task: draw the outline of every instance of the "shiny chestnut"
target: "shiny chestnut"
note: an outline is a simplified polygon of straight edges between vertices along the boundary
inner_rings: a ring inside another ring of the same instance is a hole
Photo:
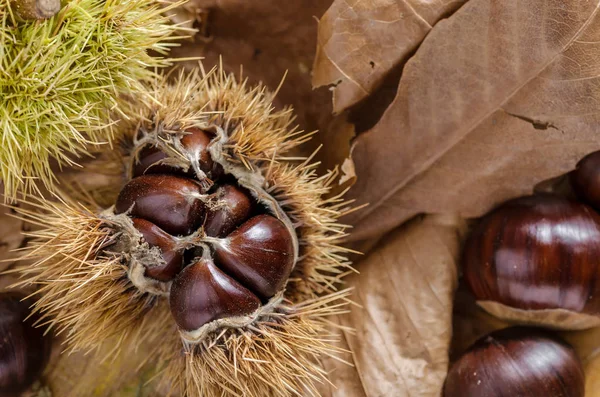
[[[206,173],[208,177],[214,180],[219,178],[223,173],[223,169],[221,165],[213,161],[208,150],[210,144],[212,139],[212,135],[205,131],[196,127],[192,127],[187,130],[185,135],[180,140],[182,146],[191,154],[191,158],[196,162],[201,170]]]
[[[258,215],[247,221],[225,238],[218,241],[215,247],[215,257],[223,269],[237,279],[260,297],[265,300],[271,297],[282,288],[289,276],[293,266],[294,259],[292,237],[283,222],[271,215]]]
[[[589,154],[579,161],[576,167],[576,169],[569,174],[569,179],[573,190],[580,200],[588,204],[598,210],[600,210],[600,151]]]
[[[138,153],[133,165],[132,174],[133,177],[137,177],[145,174],[158,173],[172,173],[176,174],[180,172],[177,168],[167,165],[161,164],[160,161],[168,158],[167,154],[162,151],[157,147],[153,146],[145,146]]]
[[[181,145],[188,155],[188,156],[209,178],[214,180],[219,178],[223,173],[223,169],[221,165],[213,161],[208,151],[213,136],[207,132],[198,128],[192,127],[187,130],[180,140]],[[156,146],[147,145],[141,149],[134,160],[132,171],[133,178],[146,174],[172,174],[185,176],[193,178],[196,174],[191,166],[186,173],[176,166],[165,164],[161,161],[170,157]]]
[[[250,193],[241,188],[231,184],[227,184],[219,187],[213,196],[211,203],[213,207],[208,209],[204,225],[204,229],[207,235],[213,237],[222,237],[226,236],[233,231],[236,227],[249,218],[253,205]]]
[[[485,216],[473,230],[466,243],[463,253],[463,274],[467,285],[479,301],[494,301],[518,309],[562,309],[596,315],[600,313],[600,217],[594,210],[584,204],[553,195],[539,195],[518,198],[507,202]]]
[[[127,183],[118,196],[115,208],[117,214],[129,211],[132,216],[149,220],[167,232],[176,235],[188,235],[195,231],[201,224],[204,214],[204,204],[200,199],[203,192],[199,184],[194,180],[171,175],[142,175]]]
[[[261,302],[255,295],[234,279],[218,268],[211,259],[201,259],[187,267],[180,273],[171,286],[170,297],[170,305],[172,314],[177,324],[181,329],[189,331],[196,330],[206,323],[226,317],[232,317],[248,315],[260,307]]]
[[[444,386],[443,397],[583,397],[585,383],[582,365],[573,348],[552,333],[534,328],[513,327],[493,332],[481,338],[458,359],[450,368]]]
[[[144,242],[148,243],[150,247],[158,247],[164,262],[147,265],[145,271],[145,275],[151,278],[161,281],[169,281],[175,278],[183,266],[183,250],[178,245],[175,237],[169,234],[154,224],[144,219],[138,218],[133,218],[132,221],[135,228],[141,233]]]
[[[51,344],[50,335],[44,335],[45,328],[35,328],[34,323],[40,318],[35,315],[30,317],[29,305],[21,300],[25,297],[12,293],[0,293],[0,396],[9,397],[17,397],[31,386],[41,375],[49,358]]]

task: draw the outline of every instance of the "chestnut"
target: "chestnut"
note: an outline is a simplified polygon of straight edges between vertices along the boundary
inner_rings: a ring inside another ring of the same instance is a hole
[[[222,166],[219,164],[213,161],[208,150],[208,147],[212,139],[212,135],[205,131],[195,127],[193,127],[186,130],[187,134],[183,135],[180,141],[182,146],[186,149],[193,160],[198,162],[199,168],[206,173],[208,177],[214,180],[221,176],[223,172]]]
[[[136,160],[133,165],[132,174],[133,178],[146,174],[155,173],[176,173],[179,171],[174,167],[157,163],[162,160],[168,158],[167,154],[162,151],[157,147],[153,146],[144,146],[139,152]]]
[[[177,247],[177,242],[175,238],[154,224],[144,219],[138,218],[132,218],[133,225],[142,235],[144,240],[151,247],[157,247],[160,251],[165,264],[157,264],[153,266],[146,266],[145,275],[151,278],[161,281],[170,281],[175,277],[182,267],[183,263],[183,250]]]
[[[600,315],[600,279],[597,275],[600,270],[600,215],[584,204],[554,195],[537,195],[518,198],[507,202],[482,218],[467,240],[463,253],[463,274],[467,285],[478,301],[493,301],[513,308],[526,310],[563,309],[578,313]]]
[[[191,179],[168,175],[143,175],[129,181],[120,192],[116,202],[115,213],[123,213],[131,209],[131,216],[143,218],[155,224],[168,233],[175,235],[188,235],[194,232],[201,224],[204,214],[204,204],[199,198],[202,193],[202,189],[198,183]]]
[[[249,219],[225,238],[215,240],[215,257],[220,267],[230,274],[262,299],[265,300],[271,297],[283,287],[291,272],[294,261],[294,249],[291,234],[281,220],[269,215],[259,215]]]
[[[170,306],[173,317],[180,328],[189,331],[197,330],[205,324],[221,318],[248,315],[260,307],[261,302],[256,296],[235,280],[216,267],[213,261],[209,259],[201,259],[187,267],[178,275],[171,286],[170,295]]]
[[[443,390],[443,397],[583,397],[585,382],[582,364],[572,347],[550,332],[535,328],[513,327],[493,332],[481,338],[452,365],[448,373]]]
[[[204,226],[205,233],[209,236],[214,237],[223,237],[232,232],[235,228],[249,217],[252,210],[253,203],[249,193],[234,185],[227,184],[219,187],[214,195],[214,204],[217,206],[213,209],[208,209]]]
[[[0,293],[0,396],[7,397],[17,397],[26,390],[40,377],[49,359],[51,344],[50,335],[44,335],[45,328],[35,328],[34,323],[40,318],[35,315],[30,317],[29,305],[21,300],[25,297],[15,293]]]
[[[186,130],[186,134],[181,137],[180,142],[182,146],[187,152],[188,156],[196,162],[201,170],[212,180],[218,179],[223,173],[223,169],[221,165],[213,161],[208,151],[208,147],[212,139],[210,134],[196,127],[193,127]],[[132,177],[137,177],[146,174],[179,174],[185,176],[192,177],[196,176],[194,171],[191,167],[185,174],[182,170],[175,166],[160,163],[160,161],[170,157],[156,146],[145,146],[139,152],[132,168]]]
[[[593,207],[597,210],[600,210],[600,150],[589,154],[580,160],[577,165],[575,170],[569,173],[569,178],[572,189],[579,199]]]

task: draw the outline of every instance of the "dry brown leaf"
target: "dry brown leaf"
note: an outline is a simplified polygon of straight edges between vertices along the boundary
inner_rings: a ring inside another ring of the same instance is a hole
[[[320,20],[317,50],[312,81],[315,87],[333,84],[333,109],[336,113],[341,112],[370,95],[380,84],[389,71],[402,63],[417,47],[430,30],[433,25],[459,8],[467,0],[336,0]]]
[[[600,356],[597,356],[585,366],[586,376],[585,397],[600,397]]]
[[[324,395],[345,397],[380,396],[416,396],[438,396],[446,375],[448,352],[451,335],[452,302],[456,279],[456,262],[459,251],[459,237],[462,222],[455,216],[429,216],[422,219],[417,219],[389,235],[359,264],[361,274],[349,278],[348,284],[356,289],[353,298],[361,307],[352,307],[350,314],[341,316],[338,320],[343,326],[355,329],[355,333],[344,331],[344,342],[353,352],[351,357],[344,357],[354,364],[354,369],[332,360],[326,361],[326,368],[331,371],[331,380],[338,388],[332,388]]]
[[[375,127],[358,138],[353,149],[357,181],[350,192],[358,204],[371,203],[368,207],[349,216],[346,221],[356,226],[350,239],[357,240],[383,234],[418,213],[458,212],[465,217],[479,216],[496,204],[509,198],[531,192],[535,184],[570,170],[583,155],[600,148],[599,122],[600,80],[597,59],[600,49],[600,21],[598,1],[574,2],[535,0],[524,2],[516,0],[471,0],[451,17],[437,24],[404,69],[396,98]]]

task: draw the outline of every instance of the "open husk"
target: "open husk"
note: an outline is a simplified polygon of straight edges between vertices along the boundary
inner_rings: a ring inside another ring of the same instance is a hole
[[[28,235],[33,241],[22,253],[23,259],[35,263],[19,269],[22,279],[19,286],[37,286],[37,302],[34,307],[65,341],[66,351],[102,354],[98,359],[113,360],[122,356],[139,354],[138,366],[124,366],[121,371],[124,377],[148,363],[154,363],[156,374],[151,384],[164,395],[209,396],[266,396],[318,395],[316,383],[327,382],[327,374],[318,362],[323,355],[336,357],[341,350],[333,345],[338,336],[330,331],[328,316],[345,312],[350,291],[338,289],[343,277],[352,270],[340,243],[347,229],[337,219],[349,210],[348,203],[339,196],[325,198],[337,174],[335,169],[319,177],[311,158],[291,156],[292,150],[309,139],[311,135],[294,129],[292,109],[274,110],[272,103],[274,94],[262,86],[251,87],[218,69],[207,72],[201,68],[189,74],[181,74],[168,83],[158,79],[150,89],[153,100],[135,104],[137,115],[120,125],[120,153],[98,153],[97,160],[86,170],[104,175],[105,185],[89,187],[81,173],[73,179],[80,181],[54,202],[44,201],[31,203],[35,209],[19,209],[22,217],[39,227]],[[181,332],[170,317],[164,294],[151,288],[137,288],[131,281],[132,246],[120,244],[132,237],[109,207],[128,178],[127,171],[140,131],[153,131],[141,138],[159,141],[173,151],[172,161],[185,161],[185,157],[177,154],[177,136],[188,127],[212,128],[218,132],[219,144],[211,147],[211,154],[225,169],[293,230],[297,239],[296,262],[285,288],[248,322],[241,324],[224,323],[209,329],[201,337],[192,340]]]

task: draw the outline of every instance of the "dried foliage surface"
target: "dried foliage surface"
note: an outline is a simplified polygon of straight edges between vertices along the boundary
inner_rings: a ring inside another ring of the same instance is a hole
[[[336,0],[320,20],[317,51],[313,71],[313,82],[315,86],[331,85],[335,87],[333,94],[334,112],[341,112],[372,94],[389,72],[407,59],[433,27],[441,18],[446,17],[462,5],[467,0],[371,0],[367,1],[353,0]]]
[[[458,212],[464,216],[479,216],[501,201],[530,192],[537,182],[568,172],[583,155],[600,148],[598,133],[599,68],[595,60],[600,50],[600,6],[597,1],[566,3],[562,1],[471,0],[448,19],[438,23],[405,66],[396,97],[377,125],[356,140],[353,151],[357,181],[351,192],[358,204],[369,203],[369,207],[355,213],[348,221],[355,226],[353,239],[364,239],[385,233],[418,213]]]
[[[462,220],[453,216],[429,216],[422,219],[417,219],[387,236],[361,263],[361,274],[350,278],[349,285],[355,288],[354,299],[358,306],[353,307],[349,314],[338,318],[339,322],[349,330],[343,334],[347,347],[353,351],[352,356],[347,358],[355,367],[331,360],[326,367],[332,372],[331,380],[338,388],[330,388],[325,395],[354,397],[367,396],[409,396],[418,391],[418,396],[439,396],[446,374],[448,362],[448,352],[452,331],[452,301],[457,278],[456,263],[459,254],[460,236],[463,230]]]

